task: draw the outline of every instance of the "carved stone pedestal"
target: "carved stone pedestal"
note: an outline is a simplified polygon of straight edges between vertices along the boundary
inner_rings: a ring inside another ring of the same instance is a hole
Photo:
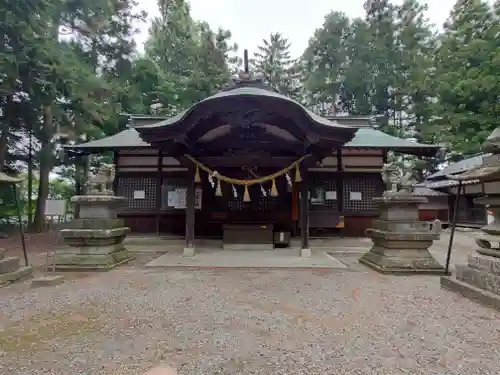
[[[483,233],[477,236],[476,243],[480,247],[476,249],[476,254],[469,255],[467,265],[456,265],[455,277],[442,277],[441,284],[444,288],[458,292],[467,297],[471,298],[500,310],[500,199],[500,195],[490,195],[476,199],[475,201],[482,204],[489,205],[489,209],[493,212],[494,218],[493,222],[481,229]]]
[[[24,277],[30,276],[33,271],[33,266],[20,266],[20,259],[17,257],[9,257],[5,256],[5,250],[0,248],[0,286],[16,281]]]
[[[382,197],[373,199],[379,204],[380,216],[373,221],[372,228],[367,229],[367,234],[371,237],[373,244],[371,249],[359,259],[360,262],[382,273],[399,274],[413,274],[417,273],[444,274],[444,268],[433,258],[428,249],[439,237],[439,233],[432,232],[428,223],[418,221],[418,205],[427,202],[427,198],[411,196],[411,193],[399,192],[397,193],[387,193]]]
[[[72,220],[68,229],[60,230],[64,241],[70,248],[56,252],[55,263],[56,270],[109,270],[134,258],[125,247],[123,242],[130,229],[124,226],[124,220],[117,218],[117,209],[125,202],[126,198],[106,195],[87,195],[73,197],[72,202],[80,208],[80,218]]]

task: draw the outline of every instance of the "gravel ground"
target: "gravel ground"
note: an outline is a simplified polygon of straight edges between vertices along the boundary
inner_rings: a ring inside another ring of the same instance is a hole
[[[59,286],[31,290],[23,283],[0,289],[0,374],[128,374],[136,374],[160,363],[173,364],[182,374],[322,374],[447,374],[498,374],[500,366],[500,314],[450,292],[440,289],[438,277],[419,276],[405,277],[384,276],[363,268],[341,271],[184,271],[148,270],[135,266],[76,279]]]

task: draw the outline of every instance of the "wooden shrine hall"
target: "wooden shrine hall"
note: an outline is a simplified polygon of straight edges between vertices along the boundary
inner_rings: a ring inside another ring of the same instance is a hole
[[[131,116],[128,128],[110,137],[68,147],[69,151],[84,154],[114,151],[116,174],[114,190],[117,195],[126,197],[128,205],[119,213],[133,232],[185,235],[187,252],[194,251],[194,237],[222,238],[224,246],[260,247],[286,246],[291,236],[300,235],[302,249],[309,249],[309,230],[338,231],[341,235],[362,236],[378,210],[372,199],[382,194],[384,189],[380,172],[389,151],[433,157],[438,146],[420,144],[391,136],[373,128],[371,117],[342,117],[324,118],[310,111],[298,103],[269,89],[261,81],[252,79],[243,72],[233,85],[205,99],[173,117]]]

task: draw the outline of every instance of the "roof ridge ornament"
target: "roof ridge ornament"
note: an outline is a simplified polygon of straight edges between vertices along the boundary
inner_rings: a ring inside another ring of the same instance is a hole
[[[239,71],[238,75],[232,78],[232,82],[228,82],[230,83],[222,90],[226,91],[242,87],[252,87],[266,90],[270,91],[274,91],[265,83],[265,80],[262,74],[255,75],[250,72],[249,65],[248,51],[246,48],[244,51],[243,67],[244,69]]]

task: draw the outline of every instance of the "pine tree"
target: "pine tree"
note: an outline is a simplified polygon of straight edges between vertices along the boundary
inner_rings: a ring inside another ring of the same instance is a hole
[[[392,108],[394,115],[395,129],[400,137],[407,138],[414,138],[421,143],[437,143],[436,132],[430,124],[432,116],[432,102],[434,98],[435,81],[431,79],[434,68],[434,60],[436,44],[436,36],[425,15],[428,7],[415,0],[405,0],[402,4],[396,7],[396,26],[395,30],[396,50],[399,60],[397,60],[395,80],[392,101]],[[424,179],[424,174],[433,172],[440,162],[435,158],[419,159],[413,158],[414,169],[420,172],[420,179]]]
[[[190,106],[195,100],[192,96],[192,91],[188,89],[187,84],[192,81],[192,77],[196,74],[197,55],[196,24],[191,16],[188,3],[183,0],[158,0],[159,15],[153,19],[149,34],[149,38],[145,45],[146,57],[155,62],[166,80],[175,88],[175,96],[167,99],[167,103],[161,103],[166,107],[175,108],[174,112]]]
[[[154,19],[150,31],[150,36],[146,44],[146,57],[152,60],[158,68],[159,77],[163,82],[164,93],[157,100],[162,104],[164,109],[168,108],[167,113],[172,113],[186,108],[212,94],[219,88],[228,82],[230,74],[230,53],[236,51],[236,46],[230,43],[231,33],[225,30],[212,31],[207,23],[195,22],[191,16],[188,4],[183,0],[159,0],[160,16]]]
[[[370,33],[369,26],[363,19],[355,19],[351,24],[345,41],[346,57],[345,67],[343,71],[343,79],[339,95],[340,101],[338,105],[341,112],[353,115],[367,115],[372,114],[373,109],[372,102],[372,92],[373,78],[371,60],[371,52],[369,46],[372,37]]]
[[[480,151],[480,146],[493,129],[500,125],[500,107],[499,102],[500,82],[499,74],[500,68],[500,54],[498,42],[500,36],[499,23],[499,18],[487,2],[479,0],[459,0],[455,5],[445,26],[436,58],[436,73],[434,78],[438,83],[433,125],[438,129],[442,140],[452,154],[474,154]]]
[[[365,20],[368,26],[367,31],[370,36],[368,43],[370,57],[371,99],[373,110],[373,114],[384,116],[385,119],[381,125],[383,130],[390,133],[397,133],[395,126],[396,119],[392,106],[391,99],[398,93],[394,91],[395,86],[396,66],[400,56],[396,51],[395,26],[395,6],[388,0],[368,0],[365,4],[366,15]]]
[[[397,8],[396,29],[396,36],[397,52],[400,58],[397,67],[396,83],[400,96],[395,98],[396,104],[404,115],[405,122],[401,124],[403,134],[407,132],[411,134],[415,133],[424,140],[431,136],[428,132],[428,122],[430,118],[429,108],[433,95],[433,82],[430,78],[434,69],[434,57],[436,45],[436,36],[425,16],[427,8],[416,0],[407,0]]]
[[[347,66],[348,41],[350,29],[350,20],[345,14],[338,12],[332,12],[325,17],[322,28],[318,29],[310,40],[309,44],[302,57],[302,62],[306,72],[302,77],[307,94],[307,100],[309,105],[317,111],[324,115],[340,112],[342,100],[340,96],[343,88],[343,84]]]
[[[234,70],[233,64],[236,60],[230,57],[231,54],[237,51],[237,45],[231,43],[231,32],[223,29],[218,29],[215,33],[206,22],[199,22],[196,29],[197,52],[197,63],[193,78],[191,81],[192,97],[197,101],[201,100],[219,90],[230,82],[231,74]]]
[[[254,73],[262,75],[266,83],[272,88],[281,94],[296,98],[298,94],[298,80],[296,62],[291,56],[290,50],[291,44],[288,39],[279,33],[271,33],[269,39],[264,39],[261,45],[258,46],[252,61],[252,68]]]

